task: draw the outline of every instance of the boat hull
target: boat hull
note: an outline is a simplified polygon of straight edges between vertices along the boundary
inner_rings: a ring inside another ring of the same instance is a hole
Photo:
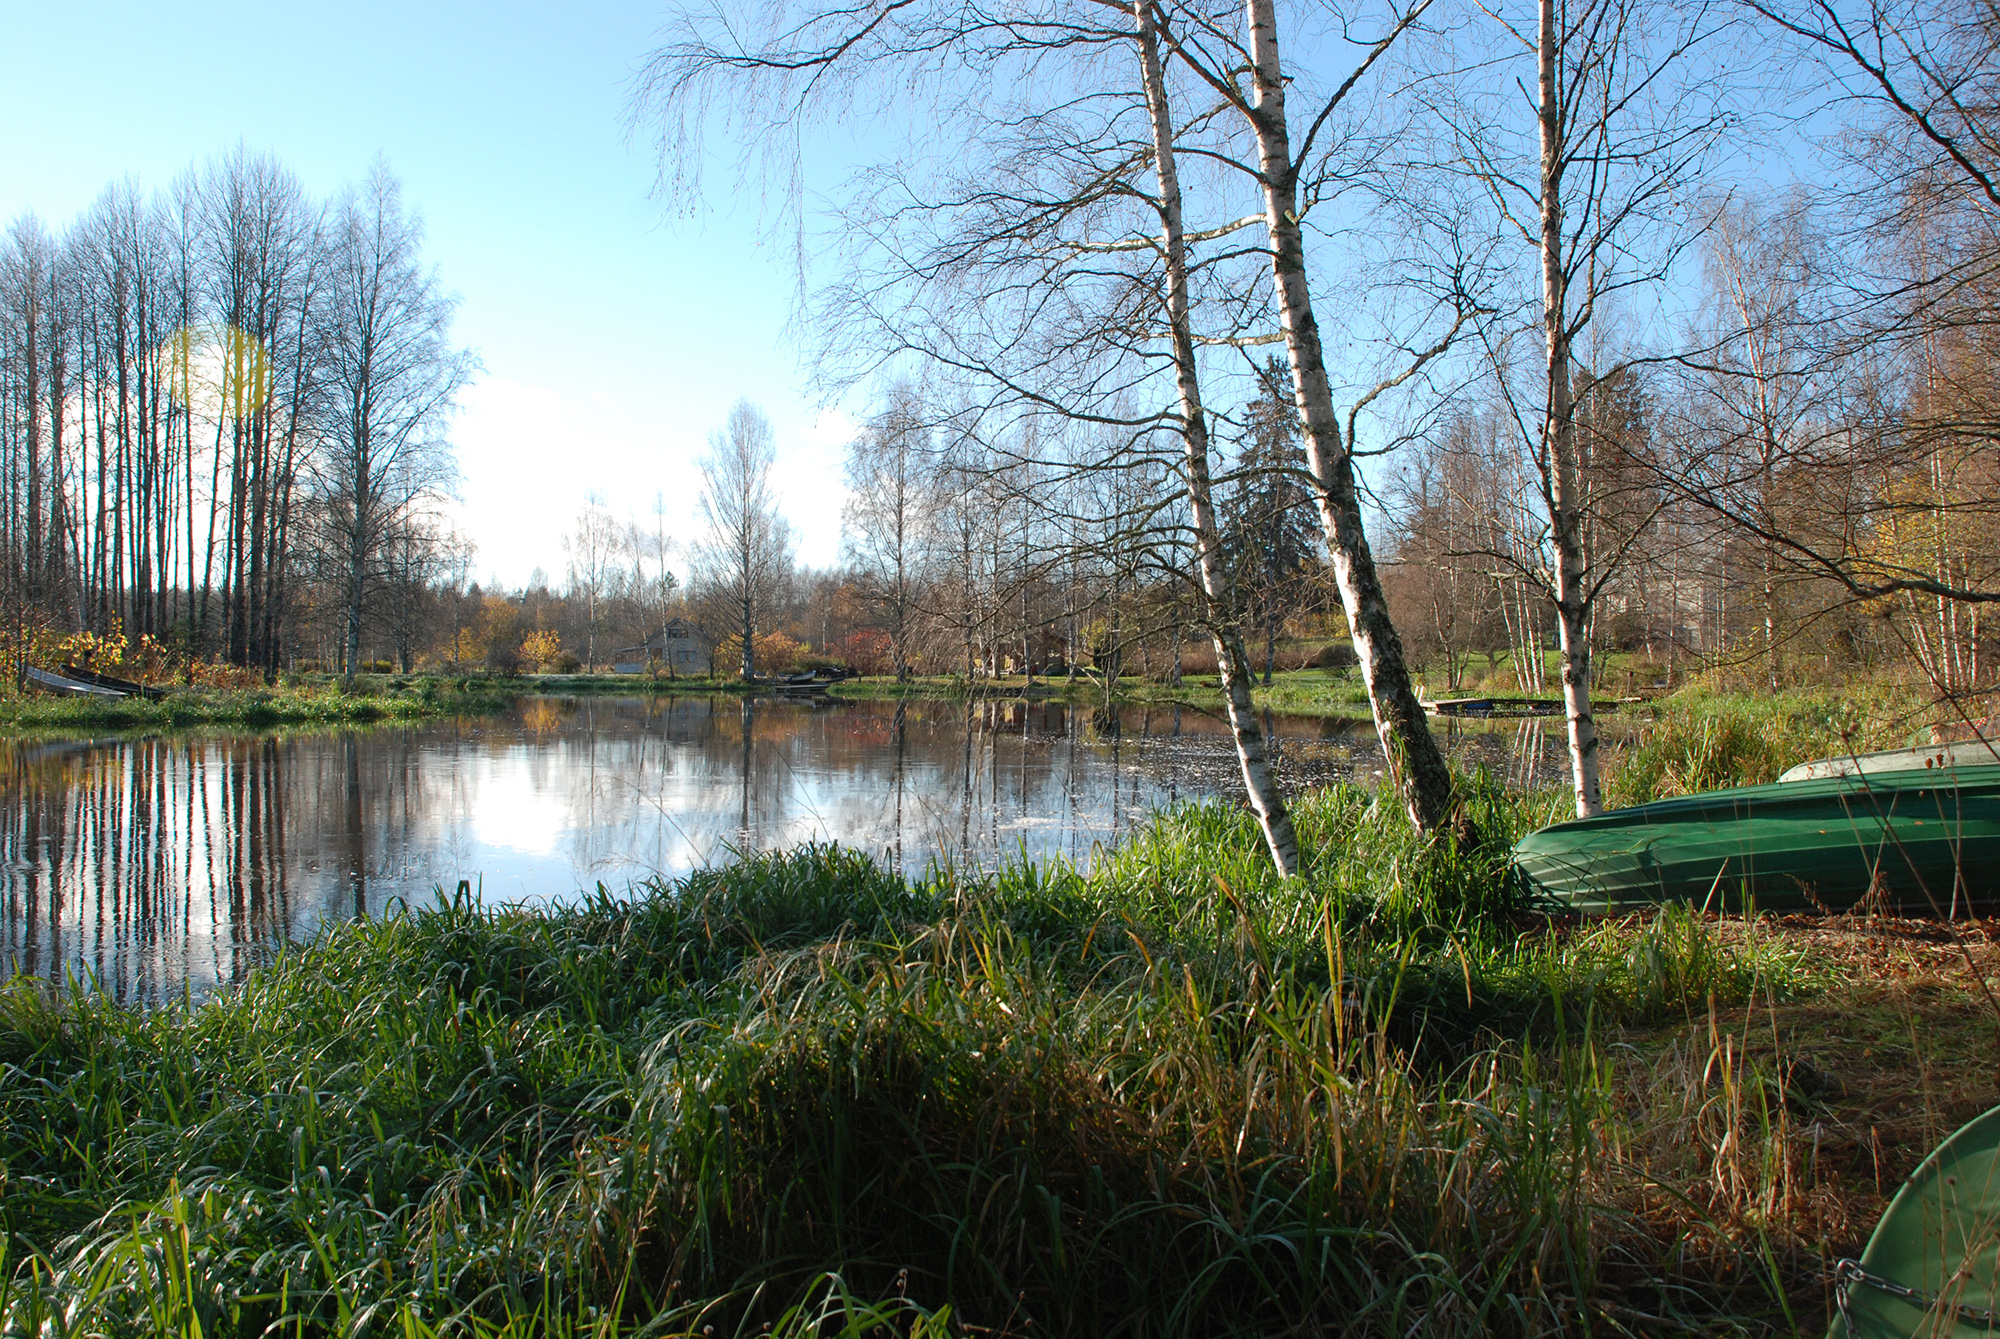
[[[2000,904],[2000,765],[1813,779],[1709,792],[1656,802],[1545,828],[1522,839],[1512,853],[1515,876],[1529,896],[1588,912],[1609,912],[1680,901],[1717,909],[1847,910],[1864,903],[1921,914]]]
[[[127,695],[120,691],[103,687],[64,675],[29,666],[24,673],[27,681],[45,690],[71,696],[83,696],[109,698],[121,698]]]

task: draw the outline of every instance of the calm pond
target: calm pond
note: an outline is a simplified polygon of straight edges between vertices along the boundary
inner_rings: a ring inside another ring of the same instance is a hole
[[[0,973],[88,976],[120,998],[156,1000],[237,980],[275,945],[332,919],[379,913],[396,901],[425,901],[465,880],[489,902],[541,902],[678,873],[743,852],[827,839],[862,847],[912,872],[937,859],[984,865],[1019,855],[1083,859],[1162,804],[1239,790],[1229,738],[1221,720],[1190,708],[1123,708],[1115,716],[1058,703],[812,703],[703,696],[678,698],[531,698],[496,716],[318,733],[208,733],[0,742],[6,780],[0,854]],[[1366,722],[1279,716],[1280,768],[1293,783],[1375,773],[1381,756]],[[1536,729],[1455,733],[1452,743],[1527,782],[1553,775],[1555,738]]]

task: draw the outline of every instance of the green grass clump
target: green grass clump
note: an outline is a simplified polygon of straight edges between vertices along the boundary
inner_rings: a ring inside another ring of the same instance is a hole
[[[496,711],[510,704],[514,695],[477,681],[433,679],[388,680],[368,677],[349,688],[334,681],[227,690],[193,687],[171,688],[163,699],[23,696],[0,697],[0,729],[39,730],[166,728],[206,725],[333,725]]]
[[[924,1334],[1549,1334],[1685,1327],[1777,1330],[1799,1266],[1781,1229],[1663,1186],[1707,1184],[1711,1144],[1634,1139],[1629,1083],[1605,1029],[1805,987],[1807,965],[1684,913],[1579,933],[1538,924],[1510,905],[1495,854],[1536,808],[1473,782],[1467,798],[1494,842],[1473,851],[1419,841],[1384,792],[1338,787],[1300,803],[1307,873],[1287,882],[1268,873],[1249,815],[1219,803],[1176,810],[1096,861],[902,879],[850,849],[806,847],[559,909],[488,908],[464,897],[330,930],[214,1001],[150,1011],[19,981],[0,995],[0,1211],[8,1332],[99,1334]],[[1729,1130],[1742,1177],[1768,1179],[1769,1123]],[[1746,1240],[1776,1241],[1762,1272],[1735,1268]]]
[[[1618,806],[1707,790],[1774,781],[1784,771],[1801,762],[1923,742],[1929,737],[1879,693],[1857,690],[1837,695],[1795,690],[1763,698],[1719,695],[1691,688],[1657,704],[1655,715],[1612,755],[1606,799]]]

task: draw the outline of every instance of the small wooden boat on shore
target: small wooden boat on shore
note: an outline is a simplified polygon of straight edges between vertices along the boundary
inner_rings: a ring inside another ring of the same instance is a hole
[[[146,686],[131,680],[96,672],[87,668],[65,664],[61,669],[61,675],[96,687],[129,696],[139,696],[148,700],[160,700],[166,696],[166,689]]]
[[[165,690],[145,686],[136,682],[96,672],[85,668],[64,664],[58,672],[26,667],[25,676],[30,683],[49,691],[68,695],[116,698],[139,696],[151,701],[165,697]]]
[[[1422,705],[1427,713],[1446,717],[1472,718],[1558,717],[1564,714],[1564,705],[1561,700],[1485,697],[1465,697],[1423,701]]]
[[[1848,910],[1863,904],[1927,915],[2000,904],[2000,763],[1982,753],[1936,748],[1870,756],[1868,766],[1834,758],[1792,769],[1796,779],[1676,797],[1550,826],[1520,839],[1513,851],[1513,874],[1530,896],[1586,912],[1609,912],[1674,901],[1715,909]]]
[[[24,671],[27,681],[48,691],[75,696],[91,696],[107,698],[121,698],[127,696],[126,692],[101,686],[64,674],[59,674],[30,666]]]
[[[755,686],[786,694],[819,693],[831,686],[857,676],[850,670],[821,669],[773,676],[759,676],[752,681]]]

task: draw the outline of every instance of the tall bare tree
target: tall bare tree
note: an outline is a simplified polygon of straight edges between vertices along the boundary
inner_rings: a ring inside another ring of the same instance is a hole
[[[775,439],[769,420],[748,400],[740,400],[732,409],[725,428],[711,434],[708,455],[700,462],[705,485],[698,506],[710,532],[697,551],[698,568],[705,584],[734,611],[741,643],[741,676],[746,683],[755,677],[755,636],[791,566],[790,528],[778,509],[771,479],[776,459]]]
[[[1313,301],[1304,216],[1361,166],[1330,152],[1321,137],[1338,134],[1334,119],[1376,65],[1423,17],[1431,0],[1392,5],[1379,20],[1379,35],[1361,41],[1361,56],[1315,104],[1295,141],[1286,103],[1293,79],[1280,56],[1280,27],[1275,0],[1245,0],[1241,33],[1224,26],[1221,12],[1183,8],[1171,43],[1176,56],[1241,118],[1251,137],[1251,158],[1236,165],[1250,173],[1259,191],[1274,305],[1288,356],[1314,499],[1389,773],[1415,826],[1427,832],[1442,830],[1454,817],[1452,778],[1415,692],[1367,535],[1356,458],[1358,417],[1376,400],[1417,377],[1452,345],[1477,303],[1455,283],[1445,304],[1454,316],[1430,344],[1415,343],[1403,366],[1356,396],[1342,419]],[[1342,16],[1350,30],[1367,21],[1356,14]]]
[[[658,632],[664,635],[682,585],[670,565],[676,543],[667,529],[665,495],[656,493],[651,510],[652,524],[649,528],[633,523],[626,533],[627,548],[634,556],[634,578],[641,588],[650,616],[648,633]],[[663,647],[663,654],[671,656],[671,648]],[[673,663],[670,657],[668,664],[672,673]]]
[[[1577,397],[1622,368],[1622,360],[1578,356],[1604,305],[1665,279],[1706,220],[1687,204],[1702,166],[1731,122],[1711,81],[1705,83],[1693,59],[1723,24],[1704,3],[1669,11],[1634,0],[1537,0],[1532,26],[1501,10],[1490,10],[1504,45],[1527,55],[1535,74],[1525,134],[1511,117],[1519,84],[1511,74],[1490,95],[1501,114],[1485,120],[1464,105],[1454,109],[1460,153],[1490,194],[1503,228],[1515,235],[1532,261],[1540,351],[1533,360],[1491,340],[1492,362],[1538,480],[1547,561],[1533,575],[1556,609],[1575,811],[1582,816],[1602,810],[1598,739],[1592,703],[1592,630],[1599,597],[1625,556],[1619,544],[1592,551],[1593,533],[1606,502],[1624,503],[1600,484],[1615,476],[1600,467],[1618,445],[1579,416]]]
[[[1251,694],[1251,670],[1243,642],[1238,609],[1223,569],[1223,540],[1214,508],[1208,418],[1201,396],[1200,371],[1194,340],[1189,289],[1189,265],[1175,131],[1161,55],[1157,13],[1150,0],[1132,0],[1140,66],[1152,138],[1167,326],[1179,403],[1179,427],[1185,455],[1184,474],[1193,533],[1196,576],[1203,599],[1205,619],[1215,644],[1222,688],[1246,790],[1276,867],[1288,877],[1298,872],[1299,854],[1295,827],[1271,769],[1264,734],[1257,721]]]
[[[929,440],[929,430],[916,388],[905,384],[890,388],[887,406],[866,427],[850,448],[847,477],[851,495],[844,514],[843,540],[849,562],[865,582],[867,597],[887,621],[894,675],[899,683],[910,679],[913,623],[927,580],[937,497],[934,456]]]
[[[626,550],[625,535],[604,506],[601,498],[594,493],[589,495],[572,531],[562,542],[568,561],[568,583],[571,596],[583,600],[585,619],[585,669],[596,665],[595,642],[601,623],[603,602],[618,575],[620,561]]]
[[[448,330],[456,305],[420,261],[421,224],[403,208],[400,186],[379,162],[362,187],[349,193],[336,208],[329,380],[336,394],[336,436],[322,463],[328,498],[328,522],[343,558],[345,619],[344,662],[349,679],[359,668],[364,607],[379,578],[382,555],[404,517],[449,487],[454,469],[444,431],[456,397],[474,372],[474,359],[449,344]]]

